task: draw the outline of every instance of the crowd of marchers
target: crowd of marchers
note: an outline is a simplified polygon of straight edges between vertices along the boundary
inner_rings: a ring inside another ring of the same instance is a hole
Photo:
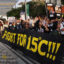
[[[40,17],[40,16],[34,18],[30,18],[30,19],[24,20],[22,19],[20,20],[20,19],[16,19],[14,22],[9,22],[7,21],[4,23],[0,19],[0,33],[1,33],[1,31],[3,31],[5,28],[12,29],[12,30],[20,30],[21,31],[22,29],[31,30],[31,31],[42,32],[42,33],[54,33],[54,34],[58,34],[58,33],[62,35],[64,35],[64,18],[60,18],[60,19],[56,18],[55,19],[49,19],[45,16],[45,17]],[[2,28],[2,30],[1,29]],[[2,27],[3,27],[3,28]]]

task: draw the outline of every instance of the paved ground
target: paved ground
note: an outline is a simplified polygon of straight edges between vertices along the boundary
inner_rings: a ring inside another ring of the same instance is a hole
[[[18,51],[13,50],[12,48],[7,45],[0,42],[0,64],[41,64],[35,61],[29,57],[27,56],[25,57],[23,53],[17,50]],[[18,52],[19,52],[19,53],[18,54]]]
[[[0,43],[0,64],[40,64],[40,63],[34,60],[26,55],[22,52],[18,50],[16,50],[16,51],[6,44],[5,44],[1,42]],[[60,64],[64,64],[64,56],[62,59],[62,63]]]
[[[27,64],[23,61],[17,56],[6,47],[0,42],[0,64],[22,64],[20,63],[25,64]],[[20,61],[20,62],[19,63],[19,61]]]

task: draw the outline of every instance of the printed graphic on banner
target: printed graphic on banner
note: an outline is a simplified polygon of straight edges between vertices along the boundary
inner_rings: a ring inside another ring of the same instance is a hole
[[[62,14],[64,14],[64,6],[61,7],[62,11]]]
[[[47,4],[47,5],[48,17],[50,20],[55,19],[55,9],[53,4]]]
[[[62,14],[61,7],[61,6],[56,5],[55,8],[56,16],[59,20],[61,17],[61,12]]]
[[[56,5],[55,8],[55,12],[57,13],[61,13],[61,6]]]
[[[52,61],[55,61],[56,60],[56,56],[61,45],[61,43],[60,42],[53,42],[53,41],[49,41],[42,38],[42,37],[34,37],[34,36],[32,36],[31,35],[29,36],[27,34],[20,34],[18,33],[17,35],[16,33],[11,33],[11,32],[5,31],[2,37],[2,38],[5,38],[5,40],[9,41],[9,42],[11,42],[11,43],[15,43],[21,47],[25,47],[28,50],[32,51],[33,53],[36,53],[37,52],[38,54],[42,56],[45,56],[46,58],[51,59]],[[48,50],[47,51],[42,51],[43,50],[42,47],[43,47]],[[15,41],[15,39],[18,39]],[[45,44],[45,47],[44,47]],[[18,36],[16,37],[16,36]],[[46,47],[48,47],[46,48]],[[37,51],[38,51],[38,52]]]
[[[50,15],[50,13],[54,14],[55,10],[54,12],[54,8],[53,4],[47,4],[47,8]]]

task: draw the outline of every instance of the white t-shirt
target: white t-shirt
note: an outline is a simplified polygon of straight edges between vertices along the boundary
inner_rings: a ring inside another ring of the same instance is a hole
[[[63,21],[60,25],[60,30],[64,28],[64,23]],[[64,31],[61,31],[61,34],[64,35]]]
[[[44,30],[45,29],[42,28],[38,29],[38,32],[44,32]]]

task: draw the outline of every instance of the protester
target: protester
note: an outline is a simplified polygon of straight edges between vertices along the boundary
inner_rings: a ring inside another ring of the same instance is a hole
[[[25,29],[30,29],[29,26],[29,22],[26,22],[25,25]]]
[[[39,32],[43,32],[48,31],[47,27],[42,24],[42,20],[39,18],[36,22],[34,27],[34,31]]]
[[[0,34],[2,34],[3,27],[3,23],[1,19],[0,21]]]
[[[48,20],[48,26],[49,32],[52,32],[53,30],[53,25],[52,20]]]
[[[64,36],[64,18],[59,18],[61,19],[56,18],[55,20],[55,18],[50,20],[51,19],[49,19],[45,16],[43,17],[37,16],[33,18],[29,18],[28,20],[24,20],[16,19],[17,20],[13,22],[9,22],[9,24],[7,20],[6,23],[2,24],[1,23],[0,21],[0,26],[2,26],[3,25],[6,30],[7,26],[9,29],[14,30],[20,30],[20,31],[24,29],[25,31],[25,29],[38,32],[41,33],[39,32],[43,33],[56,34],[54,35],[60,34]],[[1,33],[1,29],[0,31]]]
[[[61,35],[63,35],[64,37],[64,19],[63,17],[61,24],[60,22],[60,27]]]
[[[12,24],[12,29],[15,30],[16,30],[16,23],[14,21]]]
[[[43,17],[42,19],[42,23],[44,27],[47,23],[47,19],[48,21],[47,17]]]
[[[23,30],[25,27],[25,21],[23,20],[21,20],[21,23],[20,23],[22,27]]]
[[[8,28],[8,29],[12,29],[12,23],[10,21]]]
[[[7,21],[5,21],[3,27],[4,29],[8,28],[9,22]]]
[[[16,23],[17,21],[16,26],[16,28],[17,30],[22,29],[21,20],[17,20]]]

